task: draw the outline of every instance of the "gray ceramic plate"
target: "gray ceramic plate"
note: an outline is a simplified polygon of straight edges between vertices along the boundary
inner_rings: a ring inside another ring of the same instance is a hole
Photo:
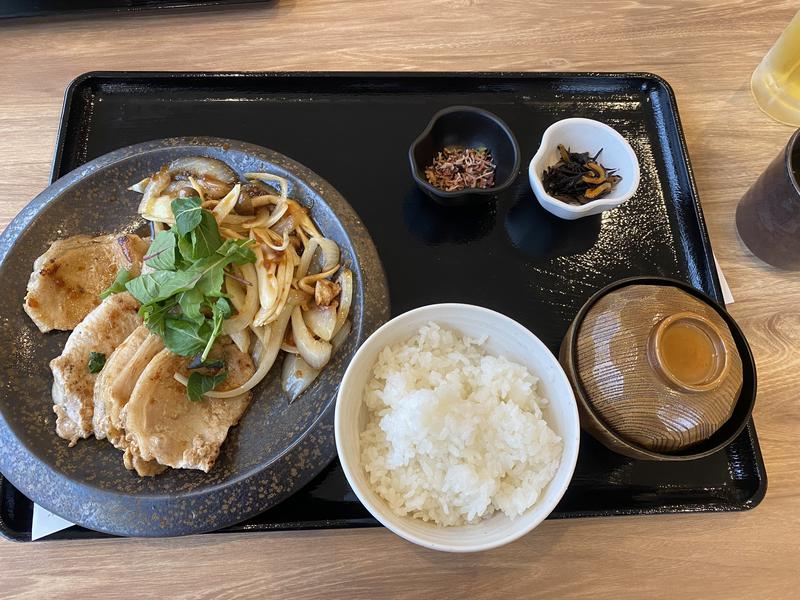
[[[5,297],[0,309],[0,345],[7,356],[0,366],[0,471],[21,492],[50,511],[86,527],[120,535],[151,536],[181,535],[212,530],[244,520],[282,501],[314,477],[335,455],[332,423],[335,396],[343,371],[360,343],[389,316],[388,286],[375,248],[363,224],[344,198],[329,184],[308,169],[281,154],[247,143],[211,138],[176,138],[135,145],[92,160],[54,183],[27,205],[0,236],[0,283]],[[117,231],[137,231],[145,225],[135,214],[139,196],[125,188],[176,157],[196,154],[221,158],[239,172],[268,171],[290,179],[290,195],[308,207],[322,232],[338,243],[354,274],[353,332],[315,383],[291,406],[279,386],[279,364],[255,390],[254,401],[237,427],[233,428],[211,473],[173,469],[158,477],[141,479],[124,468],[120,453],[105,441],[85,440],[70,449],[55,433],[50,389],[52,382],[48,362],[60,353],[68,333],[41,334],[21,308],[32,264],[54,239],[82,233],[97,235]]]

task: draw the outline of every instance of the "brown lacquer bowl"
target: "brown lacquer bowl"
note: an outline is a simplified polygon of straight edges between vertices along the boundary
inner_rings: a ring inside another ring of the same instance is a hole
[[[724,447],[738,436],[749,420],[755,398],[756,384],[755,365],[748,345],[740,329],[723,308],[705,295],[684,283],[668,279],[647,277],[622,280],[602,289],[586,303],[571,325],[561,346],[560,360],[575,390],[583,428],[610,449],[629,457],[648,460],[685,460],[706,456]]]

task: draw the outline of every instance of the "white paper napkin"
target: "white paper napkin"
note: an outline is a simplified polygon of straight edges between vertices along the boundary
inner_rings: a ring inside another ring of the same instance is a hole
[[[725,304],[730,304],[734,303],[734,299],[733,295],[721,268],[715,256],[714,259],[716,268],[722,291],[723,297]]]
[[[46,510],[34,502],[33,510],[32,531],[31,539],[36,540],[45,537],[54,533],[65,529],[74,525],[74,524]]]

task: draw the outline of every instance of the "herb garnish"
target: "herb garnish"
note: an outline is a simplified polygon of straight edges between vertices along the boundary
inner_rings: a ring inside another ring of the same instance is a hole
[[[201,203],[199,197],[189,197],[185,198],[177,198],[171,202],[171,207],[176,223],[176,227],[178,234],[185,235],[194,230],[200,223],[202,219],[202,212]]]
[[[189,370],[198,369],[204,369],[221,370],[225,366],[223,360],[202,361],[200,355],[196,355],[190,362],[187,367]]]
[[[226,267],[232,264],[239,265],[255,262],[255,255],[248,247],[253,241],[233,239],[223,240],[213,214],[203,209],[199,197],[173,199],[171,206],[176,223],[170,230],[158,232],[143,262],[154,271],[129,280],[121,274],[107,292],[114,293],[125,289],[141,303],[140,314],[149,330],[162,337],[166,348],[182,357],[200,355],[201,363],[206,360],[214,342],[221,333],[223,321],[232,315],[232,308],[222,289]],[[191,399],[200,399],[203,392],[208,391],[224,380],[225,374],[209,376],[193,373],[186,390]]]
[[[205,392],[212,390],[226,380],[227,376],[227,371],[222,371],[216,375],[204,375],[198,372],[192,372],[188,378],[187,389],[187,393],[190,400],[196,402],[201,400]]]
[[[104,299],[113,294],[125,291],[125,285],[130,278],[130,272],[122,267],[119,271],[115,279],[109,287],[100,294],[100,298]]]
[[[106,355],[103,353],[91,351],[89,356],[88,363],[88,369],[90,373],[95,374],[100,372],[103,368],[105,364],[106,360]]]

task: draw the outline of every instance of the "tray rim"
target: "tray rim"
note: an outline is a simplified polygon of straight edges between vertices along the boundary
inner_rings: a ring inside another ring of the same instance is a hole
[[[476,78],[483,79],[560,79],[571,78],[580,79],[599,78],[615,80],[644,79],[659,87],[669,100],[670,116],[674,119],[681,161],[686,168],[693,210],[698,223],[700,236],[703,241],[703,254],[710,267],[715,261],[702,208],[680,116],[674,89],[665,78],[655,73],[646,71],[419,71],[295,71],[208,71],[166,70],[150,71],[128,70],[94,70],[85,72],[75,77],[65,89],[51,170],[51,181],[56,180],[58,168],[63,156],[63,146],[57,143],[66,135],[69,124],[69,110],[76,92],[82,87],[94,81],[137,78],[163,81],[197,79],[220,80],[224,79],[259,80],[288,79],[306,77],[337,79],[355,78],[368,79],[392,78],[401,79],[435,79],[439,78],[458,79]],[[716,269],[708,268],[715,300],[722,302],[722,291]]]
[[[78,18],[96,14],[101,15],[131,14],[148,13],[153,10],[188,11],[196,9],[214,10],[235,7],[239,4],[252,4],[258,0],[196,0],[192,2],[185,0],[180,0],[174,4],[160,5],[143,5],[135,6],[121,5],[108,7],[104,6],[95,6],[63,10],[50,8],[38,10],[22,11],[2,17],[15,20],[26,19],[58,18],[63,19]]]
[[[347,78],[374,79],[384,78],[407,79],[419,78],[428,79],[444,78],[451,79],[562,79],[566,78],[581,79],[600,78],[612,80],[643,79],[658,87],[668,100],[669,117],[673,119],[677,138],[677,149],[686,172],[692,208],[697,222],[705,260],[709,267],[708,275],[713,288],[710,295],[724,306],[719,279],[714,265],[714,256],[701,204],[674,90],[667,80],[653,72],[639,71],[401,71],[182,71],[94,70],[77,75],[66,87],[55,141],[51,172],[51,182],[56,179],[63,159],[71,108],[76,94],[85,86],[106,81],[140,78],[161,81],[199,79],[211,82],[222,79],[263,80],[301,78],[343,79]],[[751,510],[760,504],[767,492],[768,476],[752,416],[744,430],[752,447],[756,475],[760,484],[754,495],[739,505],[686,504],[678,508],[668,506],[638,510],[622,509],[607,511],[577,511],[551,514],[551,519],[609,516],[734,512]],[[296,522],[301,527],[266,525],[259,527],[244,527],[237,531],[271,531],[301,529],[333,529],[355,527],[369,527],[378,523],[351,524],[344,519],[322,519]],[[0,536],[16,541],[31,541],[8,528],[0,515]],[[216,532],[225,533],[240,526],[235,525]],[[0,475],[0,486],[6,481]]]

